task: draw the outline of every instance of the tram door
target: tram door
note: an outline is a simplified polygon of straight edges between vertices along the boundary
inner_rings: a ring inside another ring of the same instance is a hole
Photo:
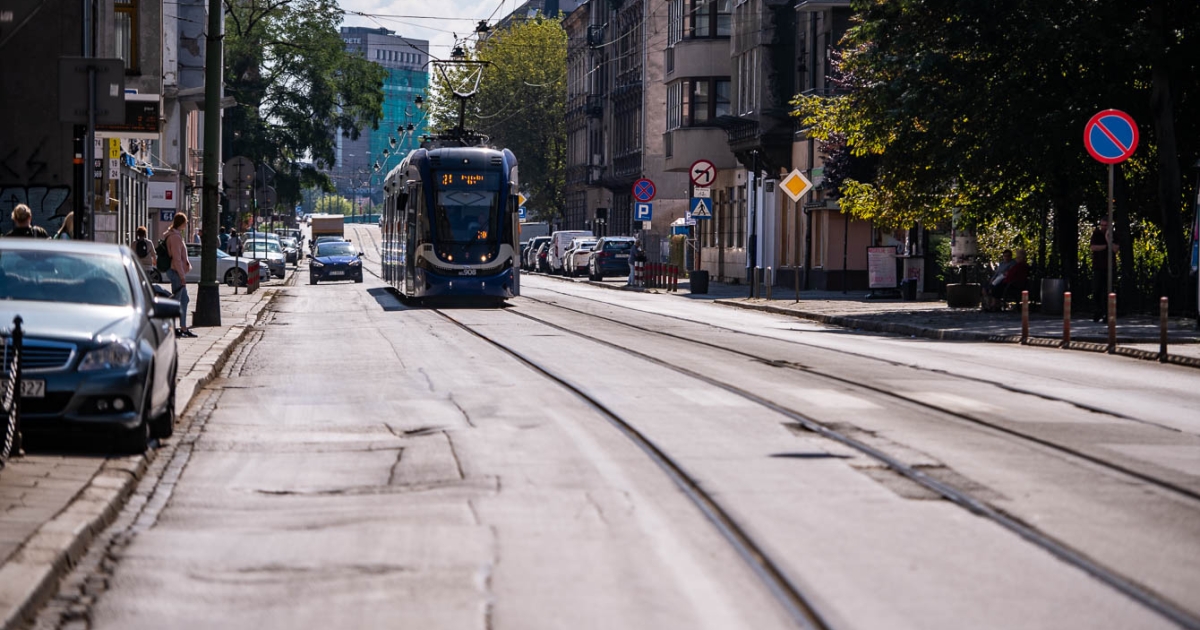
[[[416,291],[415,284],[415,273],[417,249],[417,221],[418,207],[422,198],[420,186],[410,186],[405,197],[405,202],[403,206],[404,238],[403,246],[406,253],[402,270],[403,276],[403,292],[407,295],[415,295]]]

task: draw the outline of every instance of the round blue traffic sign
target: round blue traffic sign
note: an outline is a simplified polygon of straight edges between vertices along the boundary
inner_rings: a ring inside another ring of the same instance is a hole
[[[1137,126],[1131,117],[1124,112],[1112,108],[1100,112],[1091,118],[1085,127],[1084,134],[1085,146],[1093,158],[1102,163],[1114,164],[1124,161],[1135,152],[1139,138]]]
[[[643,178],[638,180],[633,184],[632,193],[634,198],[638,201],[643,203],[652,201],[656,194],[656,189],[654,183],[648,179]]]

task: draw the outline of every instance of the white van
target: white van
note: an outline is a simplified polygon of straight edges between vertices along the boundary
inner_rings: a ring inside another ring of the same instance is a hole
[[[547,258],[551,273],[563,274],[564,270],[564,255],[574,239],[578,237],[589,237],[594,235],[590,230],[564,230],[554,232],[551,236],[551,241],[548,250],[549,252]]]

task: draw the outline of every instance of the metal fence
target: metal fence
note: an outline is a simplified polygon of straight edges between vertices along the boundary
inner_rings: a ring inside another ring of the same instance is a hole
[[[0,409],[0,471],[4,468],[10,456],[20,451],[20,435],[19,418],[21,371],[21,352],[23,343],[22,319],[18,316],[13,319],[13,325],[11,329],[0,334],[0,343],[2,347],[0,354]]]

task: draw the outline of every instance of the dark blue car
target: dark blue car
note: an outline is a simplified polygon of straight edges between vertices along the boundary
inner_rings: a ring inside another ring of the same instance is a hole
[[[588,261],[588,278],[595,281],[611,275],[624,276],[629,274],[629,258],[635,242],[635,237],[603,237],[598,241]]]
[[[361,259],[361,253],[357,251],[351,243],[342,241],[318,243],[314,254],[309,256],[311,260],[310,267],[310,284],[316,284],[322,280],[347,280],[352,279],[358,283],[363,282],[363,275]]]

